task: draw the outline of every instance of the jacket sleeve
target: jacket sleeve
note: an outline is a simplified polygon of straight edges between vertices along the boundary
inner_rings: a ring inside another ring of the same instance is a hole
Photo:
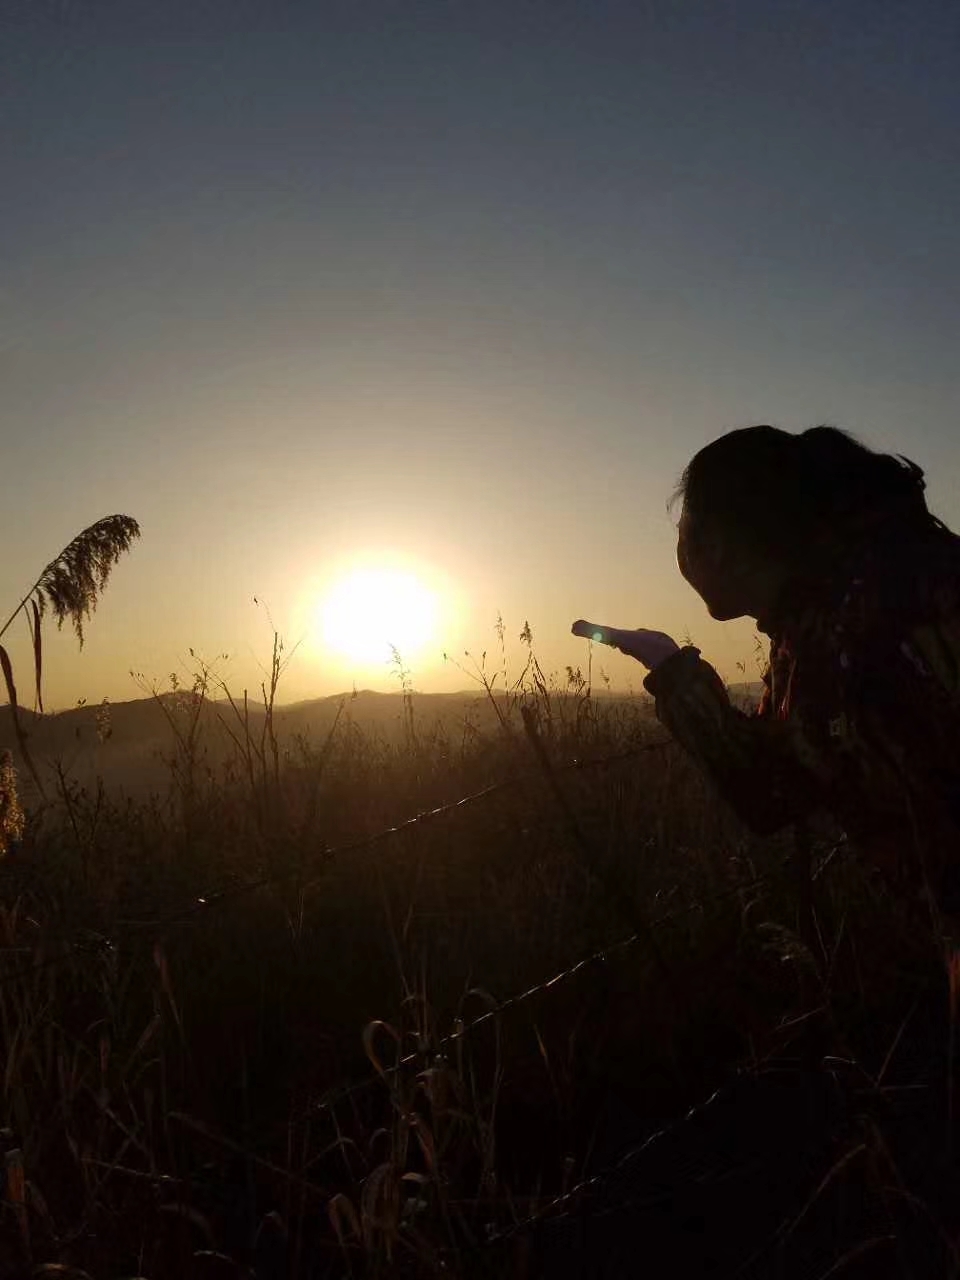
[[[732,706],[722,680],[711,666],[701,659],[699,650],[689,645],[657,666],[644,680],[644,687],[655,697],[657,717],[711,778],[742,820],[756,832],[766,835],[795,821],[822,803],[821,784],[813,768],[798,724],[770,717],[765,698],[758,713],[749,715]]]

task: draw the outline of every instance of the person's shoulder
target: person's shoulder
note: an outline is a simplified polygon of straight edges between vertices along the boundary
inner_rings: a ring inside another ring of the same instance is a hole
[[[911,606],[919,621],[933,621],[945,614],[955,613],[960,607],[960,538],[945,528],[933,530],[925,536],[913,540],[905,539],[897,554],[898,573],[895,579],[904,598]]]
[[[879,625],[898,628],[933,621],[944,614],[960,610],[960,538],[946,530],[932,530],[883,540],[864,548],[849,577],[840,600],[838,611],[847,623],[869,628]]]

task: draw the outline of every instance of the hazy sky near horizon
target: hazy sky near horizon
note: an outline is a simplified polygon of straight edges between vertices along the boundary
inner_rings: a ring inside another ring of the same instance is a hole
[[[467,680],[440,655],[495,648],[498,610],[514,638],[528,619],[545,670],[586,662],[586,645],[568,634],[574,617],[689,634],[727,677],[752,658],[752,623],[716,624],[677,572],[667,498],[690,455],[723,430],[764,420],[795,430],[829,420],[925,466],[932,508],[960,527],[960,238],[960,8],[950,0],[706,0],[448,3],[9,0],[0,7],[2,473],[0,599],[12,608],[46,561],[93,519],[119,510],[137,518],[144,536],[116,568],[81,653],[66,632],[48,645],[48,703],[139,696],[131,668],[156,681],[189,668],[189,652],[232,655],[222,669],[235,687],[256,686],[270,644],[270,616],[291,643],[305,636],[281,693],[294,700],[357,686],[396,688],[388,666],[328,653],[313,616],[332,584],[356,563],[412,567],[441,600],[433,640],[409,659],[417,687],[463,688]],[[639,684],[644,671],[621,654],[598,659],[616,685]]]

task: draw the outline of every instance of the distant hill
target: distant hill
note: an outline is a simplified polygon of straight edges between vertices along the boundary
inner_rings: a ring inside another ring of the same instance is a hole
[[[176,694],[163,694],[162,705],[152,697],[121,702],[81,706],[43,716],[22,708],[19,713],[32,755],[44,777],[59,766],[80,785],[89,786],[101,777],[108,788],[138,798],[166,790],[170,776],[167,761],[174,752],[175,739],[168,715],[183,723],[186,712]],[[281,705],[275,709],[275,727],[281,744],[302,738],[317,745],[325,739],[339,711],[363,732],[389,741],[403,733],[403,701],[400,692],[381,693],[367,690]],[[487,696],[474,692],[413,694],[417,722],[425,733],[439,726],[454,728],[468,718],[481,733],[496,730],[496,714]],[[208,762],[216,769],[234,750],[229,732],[240,732],[236,714],[225,699],[204,702],[199,723]],[[33,790],[17,748],[9,705],[0,706],[0,749],[10,748],[20,773],[25,797]],[[246,713],[251,734],[258,739],[264,728],[265,712],[262,704],[250,702]],[[614,703],[619,696],[595,692],[596,700]],[[646,694],[620,700],[651,705]]]
[[[62,766],[66,775],[88,788],[100,777],[109,789],[137,798],[166,791],[169,781],[168,760],[174,751],[174,738],[168,716],[182,717],[177,694],[167,693],[158,701],[151,697],[122,702],[82,706],[42,716],[21,707],[19,714],[34,758],[43,776]],[[275,709],[275,724],[280,743],[291,743],[300,738],[317,745],[325,739],[342,704],[345,717],[363,732],[390,741],[403,732],[403,704],[400,692],[382,693],[365,690],[281,705]],[[472,691],[451,693],[413,693],[418,726],[426,733],[439,726],[452,730],[469,719],[482,734],[496,731],[496,715],[486,695]],[[235,713],[225,699],[207,701],[202,708],[200,727],[208,763],[216,769],[234,750],[229,732],[239,732]],[[10,748],[20,773],[26,799],[33,789],[19,756],[9,705],[0,707],[0,749]],[[759,680],[729,685],[732,702],[748,711],[756,705],[763,687]],[[652,701],[644,692],[633,696],[594,691],[594,699],[601,703],[639,703],[652,715]],[[258,739],[264,728],[265,711],[261,703],[249,702],[247,711],[250,733]]]

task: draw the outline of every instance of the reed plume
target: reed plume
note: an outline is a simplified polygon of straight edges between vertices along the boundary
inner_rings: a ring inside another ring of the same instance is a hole
[[[77,535],[43,571],[0,632],[1,637],[18,613],[33,601],[37,607],[37,615],[42,618],[48,606],[52,610],[60,627],[69,616],[82,646],[84,621],[91,615],[105,586],[112,568],[140,533],[139,525],[132,517],[117,514],[103,518]]]
[[[113,567],[141,533],[137,521],[127,515],[115,514],[101,519],[77,535],[45,568],[0,629],[0,639],[22,612],[26,618],[32,639],[36,701],[39,712],[43,710],[41,685],[42,669],[41,623],[47,609],[53,613],[60,629],[69,618],[82,648],[84,637],[84,623],[93,613]],[[18,746],[42,793],[42,786],[26,745],[26,739],[18,714],[19,705],[12,667],[7,650],[0,644],[0,665],[6,686]]]

